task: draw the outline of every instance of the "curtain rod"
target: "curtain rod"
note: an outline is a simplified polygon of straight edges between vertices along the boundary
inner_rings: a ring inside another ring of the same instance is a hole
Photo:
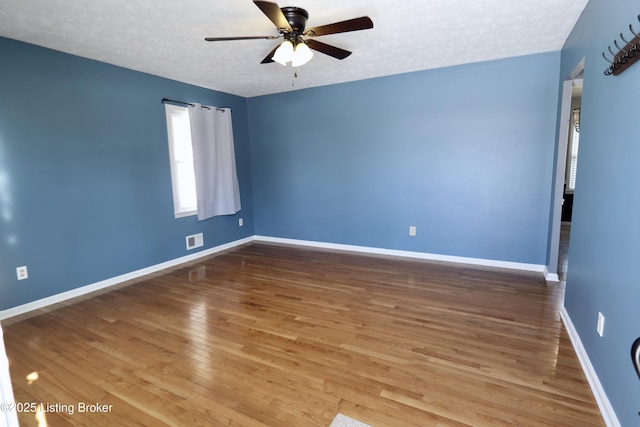
[[[186,105],[193,107],[196,106],[194,105],[196,104],[187,102],[169,99],[167,98],[162,98],[162,103],[169,102]],[[201,108],[211,109],[211,107],[201,105]],[[226,111],[222,108],[217,108],[216,106],[216,110],[221,111]],[[229,110],[231,110],[230,107]]]

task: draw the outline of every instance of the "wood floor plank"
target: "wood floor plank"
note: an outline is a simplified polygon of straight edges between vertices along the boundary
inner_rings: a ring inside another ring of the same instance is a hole
[[[45,414],[50,425],[197,426],[328,426],[338,412],[375,426],[604,426],[603,421],[558,313],[565,293],[561,285],[546,285],[540,276],[405,259],[260,243],[252,243],[2,323],[16,399],[25,402],[74,405],[75,413],[54,410]],[[80,403],[111,405],[110,412],[77,412]],[[33,414],[20,413],[20,423],[25,426],[37,425]],[[27,374],[36,371],[40,379],[27,381]]]

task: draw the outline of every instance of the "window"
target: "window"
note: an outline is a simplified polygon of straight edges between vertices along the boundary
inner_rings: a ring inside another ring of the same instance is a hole
[[[236,169],[231,112],[231,108],[220,108],[212,106],[205,106],[195,103],[188,107],[165,104],[171,169],[175,218],[197,215],[199,221],[221,215],[233,215],[241,209],[239,186]]]
[[[174,205],[174,213],[176,218],[193,215],[197,215],[197,204],[196,189],[189,115],[188,107],[165,104],[171,167],[172,185]]]
[[[568,184],[568,188],[571,192],[575,190],[576,179],[578,160],[579,138],[579,133],[574,128],[573,132],[573,136],[571,144],[570,160],[569,171]]]
[[[573,114],[571,131],[572,135],[570,146],[570,150],[568,158],[567,178],[567,190],[572,193],[575,189],[578,160],[579,143],[580,135],[579,128],[580,118],[579,120],[580,108],[574,110]]]

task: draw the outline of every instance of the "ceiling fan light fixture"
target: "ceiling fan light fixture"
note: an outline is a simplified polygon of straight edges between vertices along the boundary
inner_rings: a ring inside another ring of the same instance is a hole
[[[293,45],[290,40],[285,40],[277,49],[272,57],[273,61],[277,62],[284,66],[286,66],[288,62],[292,61],[294,57],[294,49]]]
[[[313,56],[313,52],[303,41],[297,44],[293,53],[292,63],[292,67],[296,67],[301,66],[305,64],[311,60]]]
[[[340,60],[347,58],[352,52],[315,40],[304,41],[303,37],[314,37],[364,30],[373,28],[373,21],[366,16],[350,19],[310,28],[305,28],[309,15],[307,11],[298,7],[279,7],[276,2],[254,0],[253,2],[275,26],[280,35],[258,36],[214,37],[206,37],[205,40],[211,42],[218,41],[264,39],[270,40],[283,38],[283,42],[271,50],[261,62],[261,64],[276,62],[284,66],[290,63],[294,67],[298,67],[310,61],[314,56],[313,50]]]

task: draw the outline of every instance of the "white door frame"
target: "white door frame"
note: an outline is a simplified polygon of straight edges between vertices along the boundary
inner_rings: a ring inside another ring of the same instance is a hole
[[[5,349],[2,328],[0,323],[0,403],[5,405],[14,403],[14,399],[11,380],[9,370],[9,364]],[[6,410],[10,407],[4,407],[0,412],[0,426],[15,427],[19,426],[17,414],[15,407],[11,410]]]
[[[549,265],[546,266],[547,270],[547,279],[553,279],[559,281],[557,272],[559,253],[562,209],[564,194],[564,189],[566,170],[566,160],[569,138],[571,111],[571,103],[573,82],[584,70],[585,59],[583,58],[574,69],[563,83],[560,116],[560,124],[557,143],[557,157],[552,220],[550,240],[549,259]]]

